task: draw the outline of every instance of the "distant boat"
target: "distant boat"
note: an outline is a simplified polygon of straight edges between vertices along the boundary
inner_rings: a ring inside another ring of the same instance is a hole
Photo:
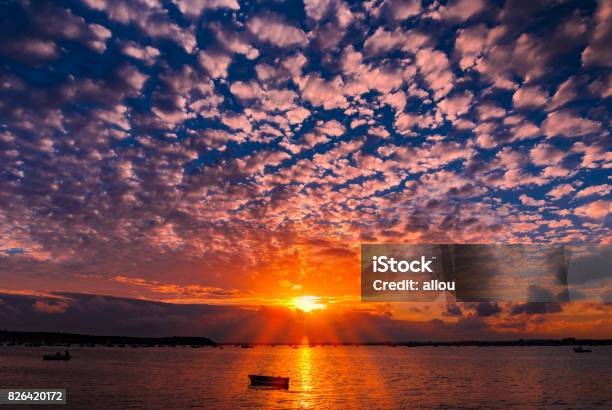
[[[58,352],[54,354],[45,355],[43,356],[43,360],[50,361],[67,361],[71,359],[71,356],[67,350],[63,355],[62,353]]]
[[[289,377],[279,377],[259,375],[248,375],[252,386],[267,386],[285,389],[288,389],[289,385]]]
[[[590,349],[586,348],[586,349],[581,346],[577,347],[574,347],[573,349],[575,353],[590,353],[593,351]]]
[[[254,346],[250,344],[243,344],[239,347],[244,348],[254,348]]]

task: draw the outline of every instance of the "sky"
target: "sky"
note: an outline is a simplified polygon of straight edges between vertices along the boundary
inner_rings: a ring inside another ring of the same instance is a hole
[[[534,303],[360,303],[359,248],[361,243],[586,243],[608,248],[611,243],[610,125],[612,86],[612,3],[608,1],[375,0],[355,3],[341,0],[269,1],[207,0],[128,0],[32,1],[2,1],[0,11],[0,328],[151,334],[195,334],[223,340],[257,337],[260,342],[282,336],[347,340],[498,338],[563,336],[612,337],[612,287],[599,276],[588,277],[589,285],[608,295],[597,301]],[[548,291],[533,284],[533,293]]]

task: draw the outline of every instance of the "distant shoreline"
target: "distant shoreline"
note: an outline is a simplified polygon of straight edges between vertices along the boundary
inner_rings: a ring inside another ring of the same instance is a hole
[[[36,347],[45,345],[49,346],[66,345],[105,345],[110,346],[125,345],[149,347],[156,346],[190,346],[194,347],[242,345],[246,343],[255,346],[378,346],[401,347],[466,347],[470,346],[483,347],[516,347],[545,346],[605,346],[612,345],[612,339],[578,339],[574,338],[554,339],[526,339],[495,341],[469,340],[453,341],[414,341],[392,342],[326,342],[294,343],[280,342],[276,343],[228,342],[217,342],[205,337],[188,337],[184,336],[154,337],[87,335],[72,333],[15,331],[0,330],[0,344],[5,345],[27,345]]]
[[[0,343],[5,344],[23,344],[30,345],[35,347],[45,345],[77,345],[81,344],[86,345],[139,345],[152,346],[156,345],[179,346],[187,345],[196,346],[216,346],[217,344],[209,338],[201,337],[183,337],[179,336],[167,337],[144,337],[122,336],[87,335],[72,333],[12,331],[0,330]]]

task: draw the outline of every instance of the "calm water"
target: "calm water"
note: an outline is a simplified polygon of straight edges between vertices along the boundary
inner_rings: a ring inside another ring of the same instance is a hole
[[[57,350],[52,347],[31,348],[18,346],[0,348],[0,388],[67,388],[68,408],[106,409],[111,408],[213,408],[217,409],[262,408],[425,408],[438,407],[456,408],[460,407],[573,408],[612,407],[612,347],[595,347],[592,354],[576,354],[566,347],[496,348],[421,347],[417,348],[392,347],[322,347],[293,349],[286,347],[258,347],[254,349],[227,347],[223,350],[208,348],[138,348],[82,347],[70,348],[74,360],[67,362],[44,362],[41,355]],[[249,388],[247,375],[252,373],[290,376],[289,391]]]

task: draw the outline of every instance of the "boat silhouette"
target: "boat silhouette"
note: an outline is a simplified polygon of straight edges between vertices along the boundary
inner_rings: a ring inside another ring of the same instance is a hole
[[[581,346],[577,347],[574,347],[573,349],[575,353],[590,353],[593,351],[589,348],[584,348]]]
[[[67,361],[71,359],[71,354],[67,351],[64,352],[66,353],[62,354],[59,351],[54,354],[43,355],[43,360],[50,361]]]
[[[248,375],[250,380],[251,386],[266,386],[278,388],[283,389],[288,389],[289,383],[289,377],[280,377],[260,375]]]

